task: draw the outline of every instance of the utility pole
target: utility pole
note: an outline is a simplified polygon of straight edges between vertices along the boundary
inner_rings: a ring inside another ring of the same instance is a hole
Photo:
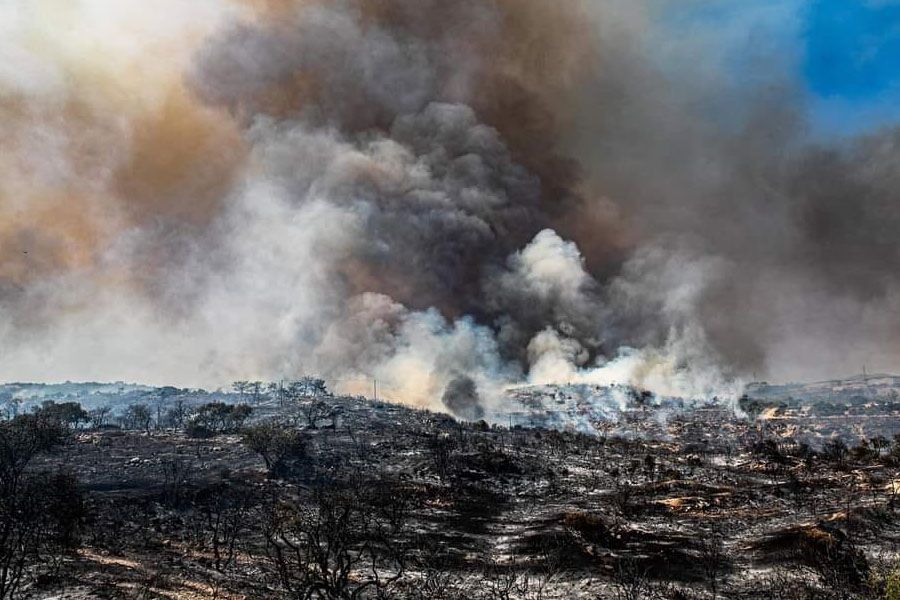
[[[373,377],[373,388],[374,400],[376,401],[378,400],[377,389],[377,379]]]
[[[872,395],[868,382],[868,378],[866,365],[864,362],[863,367],[863,373],[865,396],[868,399],[870,399]]]

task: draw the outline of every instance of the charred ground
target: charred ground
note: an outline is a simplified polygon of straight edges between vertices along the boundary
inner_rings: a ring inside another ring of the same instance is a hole
[[[78,484],[71,539],[31,555],[18,593],[37,598],[523,598],[893,598],[898,523],[900,442],[880,433],[894,416],[872,417],[878,432],[866,433],[866,423],[737,417],[719,408],[661,412],[658,407],[636,406],[597,435],[456,421],[446,416],[358,398],[324,397],[288,401],[253,399],[249,418],[231,420],[229,404],[187,409],[182,423],[130,422],[96,427],[76,426],[28,465],[28,473],[62,474]],[[197,413],[208,418],[198,430]]]

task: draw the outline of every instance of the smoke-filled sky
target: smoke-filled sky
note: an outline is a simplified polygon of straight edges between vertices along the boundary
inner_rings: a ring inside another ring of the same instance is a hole
[[[632,383],[660,393],[693,396],[728,395],[750,378],[814,379],[870,370],[900,371],[900,150],[899,4],[886,2],[703,0],[158,0],[10,0],[0,10],[0,380],[125,380],[193,386],[320,373],[344,391],[365,391],[374,377],[386,397],[439,410],[447,388],[473,390],[489,400],[508,384],[576,381]]]

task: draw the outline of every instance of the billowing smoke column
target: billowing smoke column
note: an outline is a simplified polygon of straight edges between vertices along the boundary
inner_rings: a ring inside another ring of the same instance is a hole
[[[888,367],[896,365],[897,262],[897,135],[887,132],[837,147],[809,149],[802,131],[802,102],[780,65],[770,65],[764,88],[732,90],[707,70],[672,79],[655,68],[653,2],[555,3],[542,0],[310,0],[129,3],[38,1],[0,7],[0,116],[0,379],[125,379],[186,385],[219,385],[231,379],[321,373],[346,391],[365,391],[373,378],[390,399],[477,416],[510,383],[631,383],[664,394],[704,397],[734,393],[741,377],[754,372],[783,378],[846,368],[877,353]],[[718,103],[722,122],[710,120],[702,105]]]

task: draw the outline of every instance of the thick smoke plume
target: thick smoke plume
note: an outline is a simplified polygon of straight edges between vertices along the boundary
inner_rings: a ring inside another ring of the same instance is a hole
[[[18,380],[125,379],[186,385],[220,385],[232,379],[286,377],[318,372],[346,391],[368,392],[373,378],[389,399],[471,415],[498,401],[506,385],[524,382],[630,383],[664,394],[704,397],[736,393],[742,378],[822,376],[864,363],[889,370],[900,362],[892,316],[898,304],[898,133],[884,130],[858,140],[813,147],[804,132],[803,97],[792,85],[790,65],[763,55],[758,85],[734,87],[713,55],[701,66],[677,63],[699,49],[666,37],[656,18],[660,2],[547,2],[543,0],[308,0],[129,3],[41,1],[0,6],[0,130],[0,378]],[[661,68],[656,56],[664,49],[679,78]]]

